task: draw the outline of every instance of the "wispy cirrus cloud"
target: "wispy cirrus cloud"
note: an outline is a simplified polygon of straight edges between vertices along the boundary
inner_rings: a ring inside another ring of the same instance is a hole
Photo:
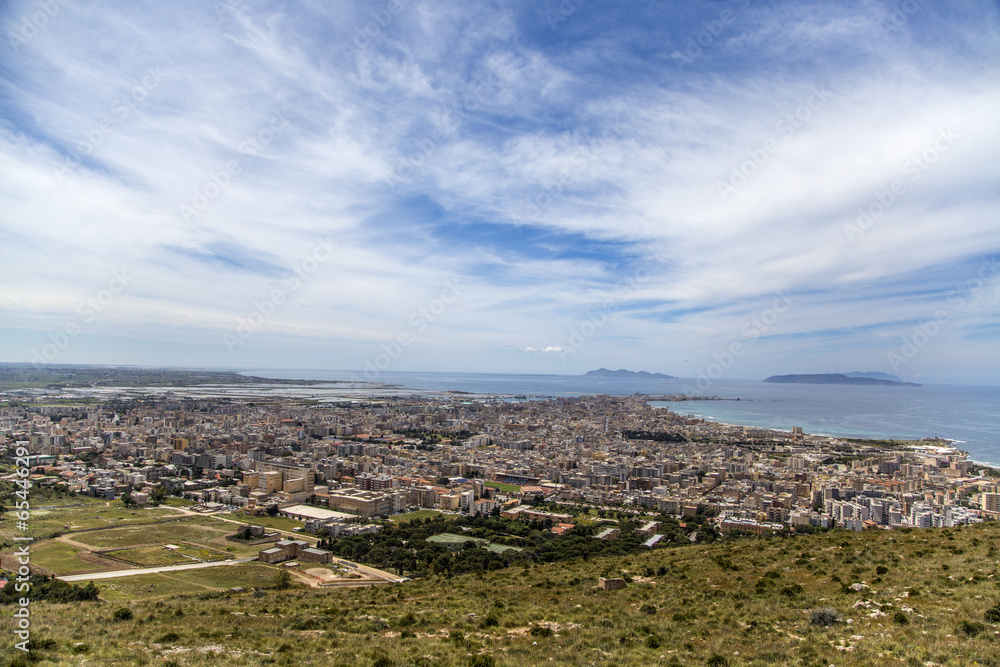
[[[459,279],[463,295],[411,343],[392,368],[580,372],[612,356],[637,369],[656,356],[659,370],[679,375],[742,335],[742,325],[783,290],[796,296],[795,307],[753,342],[734,377],[856,365],[874,368],[912,324],[932,315],[953,289],[1000,249],[996,186],[1000,133],[993,118],[999,105],[997,8],[985,1],[942,7],[927,4],[891,23],[892,3],[622,3],[613,8],[583,5],[553,27],[531,2],[499,6],[411,1],[385,17],[367,3],[348,3],[334,12],[320,3],[165,7],[152,3],[72,3],[0,62],[0,247],[10,259],[9,289],[0,294],[5,359],[27,359],[118,266],[127,266],[137,278],[63,353],[62,361],[359,368],[450,280]],[[991,381],[1000,369],[958,349],[988,351],[999,325],[997,308],[982,300],[978,308],[956,313],[948,328],[905,370],[939,380]],[[321,237],[338,248],[237,351],[227,350],[221,337],[261,299],[286,282]],[[671,56],[726,6],[736,13],[695,59],[679,68]],[[858,237],[844,232],[896,180],[905,191]],[[575,326],[602,307],[609,318],[572,356],[557,354]],[[16,31],[31,2],[12,2],[0,14],[4,35]],[[943,130],[955,141],[922,169],[911,169]],[[724,198],[719,191],[743,167],[745,182]],[[198,195],[211,201],[189,212]]]

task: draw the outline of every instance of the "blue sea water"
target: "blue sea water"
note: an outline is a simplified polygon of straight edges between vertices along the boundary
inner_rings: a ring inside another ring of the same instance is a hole
[[[719,422],[785,430],[800,425],[805,432],[846,437],[899,438],[941,437],[952,440],[974,460],[1000,466],[1000,386],[929,385],[921,387],[894,387],[849,385],[766,384],[756,380],[716,380],[701,394],[730,400],[709,400],[659,403],[681,414],[692,414]],[[486,394],[505,394],[537,396],[575,396],[593,394],[628,395],[638,392],[651,395],[692,393],[693,380],[601,378],[580,376],[426,372],[383,372],[377,380],[414,389],[443,391],[455,390]],[[358,371],[275,369],[247,369],[245,373],[270,378],[316,380],[357,380],[362,378]]]

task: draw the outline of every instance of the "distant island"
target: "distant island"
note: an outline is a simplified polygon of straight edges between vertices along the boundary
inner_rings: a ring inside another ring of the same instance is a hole
[[[853,374],[803,374],[777,375],[766,378],[763,382],[768,383],[820,384],[863,385],[921,387],[921,384],[871,377],[867,374]]]
[[[603,377],[626,378],[666,379],[678,379],[674,376],[659,373],[652,373],[645,371],[631,371],[623,369],[613,370],[602,368],[588,371],[584,377]]]
[[[863,377],[886,380],[901,383],[904,381],[897,376],[875,371],[869,371],[867,372],[855,372],[843,373],[845,376],[854,378],[857,377]]]

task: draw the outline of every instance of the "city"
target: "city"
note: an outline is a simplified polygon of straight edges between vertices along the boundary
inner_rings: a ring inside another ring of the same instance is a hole
[[[384,517],[421,509],[473,515],[494,515],[533,500],[683,517],[708,512],[719,532],[773,532],[804,527],[862,529],[953,526],[998,518],[998,478],[995,469],[973,464],[963,453],[941,441],[857,441],[718,424],[649,406],[649,396],[596,396],[527,400],[475,397],[387,397],[322,406],[298,401],[261,403],[252,401],[176,399],[168,395],[145,401],[76,407],[36,406],[24,401],[0,409],[0,427],[11,455],[16,446],[27,448],[33,483],[111,500],[127,496],[130,504],[145,506],[152,498],[183,497],[205,508],[262,514],[269,509],[302,520],[307,531],[335,536],[358,529],[344,522],[356,517]],[[305,505],[335,510],[327,515],[287,510]]]

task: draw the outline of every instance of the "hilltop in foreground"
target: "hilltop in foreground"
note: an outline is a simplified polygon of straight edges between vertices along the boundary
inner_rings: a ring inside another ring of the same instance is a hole
[[[790,538],[746,538],[711,545],[668,548],[628,557],[603,557],[453,576],[435,575],[417,581],[365,588],[265,590],[235,594],[224,592],[109,603],[32,604],[31,626],[36,664],[279,665],[652,665],[997,665],[1000,661],[1000,600],[998,556],[999,524],[985,523],[974,527],[853,533],[840,531]],[[628,586],[621,590],[599,590],[594,586],[601,577],[624,577]]]

